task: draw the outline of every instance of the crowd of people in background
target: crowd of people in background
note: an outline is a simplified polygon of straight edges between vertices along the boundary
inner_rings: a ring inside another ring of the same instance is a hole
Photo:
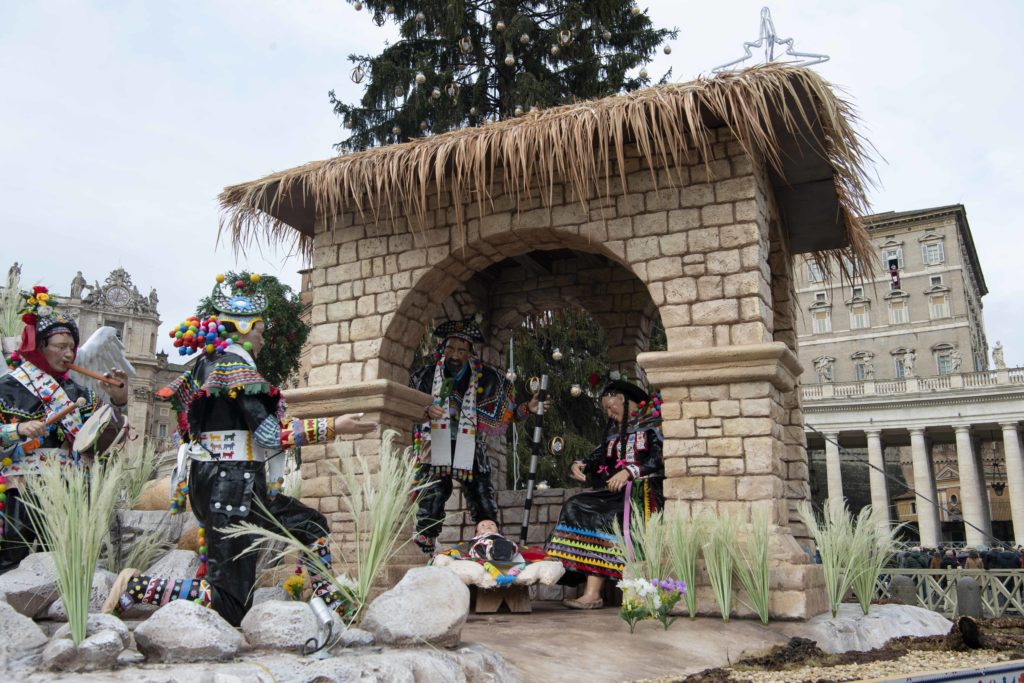
[[[1024,569],[1024,548],[1019,546],[1015,549],[1007,546],[989,548],[981,546],[977,548],[957,548],[940,546],[934,549],[915,546],[908,550],[897,553],[890,562],[890,566],[909,569],[983,569],[987,570],[1000,569]]]

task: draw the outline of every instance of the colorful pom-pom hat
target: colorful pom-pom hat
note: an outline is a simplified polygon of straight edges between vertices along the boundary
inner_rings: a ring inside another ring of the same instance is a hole
[[[194,315],[187,318],[174,327],[170,332],[174,345],[182,356],[202,351],[208,354],[224,353],[230,345],[239,341],[239,336],[249,333],[256,322],[264,321],[263,314],[267,306],[266,296],[259,288],[260,275],[254,273],[247,280],[239,279],[229,285],[229,291],[225,291],[225,275],[217,275],[212,294],[213,307],[218,312],[202,319]],[[229,330],[225,323],[232,323],[235,330]],[[242,346],[248,350],[250,346],[246,340]]]

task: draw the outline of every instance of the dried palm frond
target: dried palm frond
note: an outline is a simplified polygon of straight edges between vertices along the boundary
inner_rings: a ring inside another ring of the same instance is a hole
[[[817,254],[826,267],[843,255],[858,257],[870,269],[872,249],[860,217],[869,211],[866,196],[869,145],[854,128],[857,113],[823,78],[811,70],[777,65],[766,65],[680,84],[667,84],[608,98],[557,107],[498,122],[314,162],[223,190],[219,198],[223,213],[221,230],[239,251],[255,241],[290,242],[309,254],[312,248],[311,227],[290,226],[279,218],[298,207],[311,207],[317,217],[334,217],[345,212],[370,213],[374,220],[405,215],[413,227],[424,226],[432,195],[448,195],[457,227],[464,233],[467,205],[477,204],[476,215],[485,215],[496,182],[519,204],[536,193],[549,206],[557,183],[583,203],[592,195],[609,196],[614,174],[625,192],[627,147],[635,148],[652,173],[658,165],[672,169],[696,159],[711,161],[718,128],[725,127],[748,155],[763,159],[781,177],[786,156],[783,140],[798,137],[805,154],[816,154],[831,166],[848,247]]]

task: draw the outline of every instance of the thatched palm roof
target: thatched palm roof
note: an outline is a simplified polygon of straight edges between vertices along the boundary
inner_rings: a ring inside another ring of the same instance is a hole
[[[870,161],[866,143],[854,128],[855,112],[820,75],[807,69],[770,65],[680,84],[662,85],[622,95],[548,109],[512,119],[318,161],[225,189],[219,197],[224,214],[221,227],[238,250],[257,240],[295,241],[308,251],[316,219],[352,210],[386,216],[399,212],[422,218],[432,192],[448,192],[458,213],[472,200],[485,208],[492,182],[499,181],[518,198],[563,182],[579,197],[612,193],[627,178],[614,176],[628,144],[635,144],[649,165],[656,160],[672,166],[687,161],[688,144],[708,160],[715,129],[726,126],[749,154],[767,159],[793,251],[819,256],[854,255],[871,262],[869,238],[858,217],[867,214],[866,171]]]

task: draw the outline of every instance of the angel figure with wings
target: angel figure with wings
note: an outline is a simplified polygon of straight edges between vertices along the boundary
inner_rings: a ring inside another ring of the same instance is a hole
[[[102,410],[117,416],[125,411],[128,399],[128,377],[134,370],[124,357],[123,350],[115,335],[111,346],[109,328],[95,334],[81,348],[79,329],[74,319],[56,310],[45,287],[35,286],[20,312],[24,325],[18,349],[8,359],[0,380],[0,493],[3,497],[0,543],[0,574],[14,568],[29,553],[36,536],[18,486],[20,479],[37,473],[42,463],[52,459],[75,467],[83,463],[77,448],[76,438],[90,418]],[[93,380],[71,377],[72,363],[96,376],[102,371],[94,363],[108,362],[105,373],[109,381],[101,387],[108,395],[110,408],[100,401]]]

